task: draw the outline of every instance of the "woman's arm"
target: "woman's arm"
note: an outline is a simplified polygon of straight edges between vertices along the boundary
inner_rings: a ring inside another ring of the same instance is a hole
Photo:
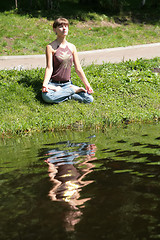
[[[78,55],[77,51],[75,46],[73,44],[73,60],[75,68],[75,70],[77,74],[80,78],[84,84],[88,93],[90,94],[93,93],[93,90],[90,85],[81,66]]]
[[[48,83],[51,77],[53,69],[53,62],[52,47],[49,45],[47,45],[46,50],[46,67],[44,79],[42,88],[42,92],[48,92]]]

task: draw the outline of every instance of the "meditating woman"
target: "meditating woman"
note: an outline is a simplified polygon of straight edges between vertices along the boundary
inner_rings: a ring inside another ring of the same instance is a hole
[[[46,67],[44,79],[42,89],[42,97],[45,102],[50,103],[59,103],[67,100],[72,99],[85,103],[90,103],[94,101],[92,95],[93,91],[88,81],[80,64],[76,48],[73,44],[67,42],[66,37],[68,35],[69,23],[67,19],[63,18],[59,18],[54,21],[53,25],[53,29],[57,37],[54,41],[47,45],[46,50]],[[71,79],[71,71],[72,63],[74,63],[75,70],[78,75],[86,88],[76,86],[72,84]]]

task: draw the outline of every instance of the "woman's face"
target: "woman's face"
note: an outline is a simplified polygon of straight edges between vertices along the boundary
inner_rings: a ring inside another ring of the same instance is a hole
[[[68,34],[68,25],[66,24],[62,24],[60,25],[55,28],[55,33],[56,31],[57,36],[67,36]]]

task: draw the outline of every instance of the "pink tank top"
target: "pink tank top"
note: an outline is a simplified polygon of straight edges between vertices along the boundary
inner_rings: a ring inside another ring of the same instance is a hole
[[[71,69],[73,61],[73,57],[72,52],[66,44],[66,47],[64,48],[59,47],[56,51],[53,57],[53,72],[51,77],[51,81],[57,82],[60,81],[64,82],[70,80],[71,76]]]

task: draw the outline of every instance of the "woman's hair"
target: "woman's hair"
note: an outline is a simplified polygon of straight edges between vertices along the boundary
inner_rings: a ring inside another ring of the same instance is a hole
[[[61,25],[61,24],[65,24],[69,26],[69,21],[65,18],[59,18],[55,20],[53,24],[53,28],[55,28]]]

